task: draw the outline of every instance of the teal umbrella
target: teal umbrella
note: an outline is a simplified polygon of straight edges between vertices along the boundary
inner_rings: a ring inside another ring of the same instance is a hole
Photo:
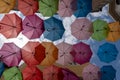
[[[5,68],[4,67],[4,63],[2,62],[0,62],[0,78]]]

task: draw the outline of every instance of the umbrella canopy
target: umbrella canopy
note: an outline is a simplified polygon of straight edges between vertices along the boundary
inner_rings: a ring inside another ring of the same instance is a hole
[[[73,58],[71,54],[70,53],[72,49],[72,45],[71,45],[67,43],[63,42],[55,46],[57,47],[59,51],[58,56],[58,60],[56,62],[63,65],[67,65],[73,63]]]
[[[12,67],[8,69],[6,69],[3,73],[4,79],[7,80],[23,80],[22,77],[22,75],[20,71],[17,67]]]
[[[90,46],[84,43],[80,42],[80,43],[73,45],[72,51],[70,52],[74,58],[74,61],[78,63],[79,64],[83,64],[89,62],[92,55],[92,50],[91,52]]]
[[[108,35],[109,29],[107,22],[99,19],[95,20],[93,23],[94,33],[92,34],[92,38],[98,41],[104,40]]]
[[[31,66],[32,65],[36,65],[40,64],[45,57],[45,48],[38,42],[28,42],[22,49],[22,57],[26,64]]]
[[[58,13],[61,17],[70,17],[77,9],[77,0],[59,0],[59,4]]]
[[[93,29],[92,31],[93,28],[91,20],[90,22],[87,18],[83,18],[81,19],[76,19],[71,25],[71,34],[77,38],[77,39],[81,40],[85,40],[89,39],[92,34]]]
[[[16,1],[17,0],[0,0],[0,13],[7,13],[14,8]]]
[[[95,66],[97,65],[90,64],[84,68],[82,73],[83,79],[84,80],[100,80],[100,78],[101,76],[99,67]]]
[[[17,36],[20,32],[22,29],[22,19],[14,13],[10,14],[6,14],[2,19],[0,22],[0,33],[4,35],[6,38],[13,38],[17,37]]]
[[[33,66],[26,66],[22,71],[23,76],[23,80],[43,80],[43,74],[42,73],[37,67]]]
[[[110,65],[106,66],[104,66],[101,68],[101,72],[102,76],[101,74],[101,80],[114,80],[116,76],[116,70]]]
[[[76,17],[86,17],[87,14],[92,11],[92,0],[76,0],[78,1],[77,4],[77,9],[74,14]]]
[[[63,80],[64,76],[61,68],[60,68],[56,66],[53,65],[48,67],[44,69],[43,70],[43,79],[46,80]]]
[[[39,0],[39,8],[40,14],[41,12],[43,16],[47,16],[48,17],[52,16],[57,12],[58,8],[58,4],[59,0]]]
[[[42,44],[45,48],[45,54],[46,52],[44,60],[40,63],[40,65],[45,66],[49,66],[55,63],[55,62],[58,58],[58,49],[53,43],[49,42],[42,42]]]
[[[37,12],[38,8],[38,0],[18,0],[18,8],[25,16],[32,15],[36,12]]]
[[[44,31],[44,27],[43,20],[36,15],[29,15],[31,16],[26,16],[24,20],[23,21],[23,29],[22,34],[24,34],[27,38],[32,39],[39,38],[42,34]]]
[[[54,41],[59,39],[62,38],[63,34],[65,30],[63,26],[62,21],[59,20],[53,17],[50,18],[44,21],[45,30],[43,34],[45,38],[50,39],[48,40]]]
[[[109,63],[115,60],[116,60],[118,53],[119,53],[115,45],[110,43],[105,43],[99,47],[97,54],[100,60],[103,62]]]
[[[2,62],[0,62],[0,78],[5,68],[4,63]]]
[[[2,61],[9,67],[14,66],[18,66],[20,62],[22,57],[21,56],[21,49],[18,47],[13,43],[4,43],[4,44],[0,50],[0,61]]]
[[[120,23],[118,22],[112,22],[114,23],[109,23],[109,26],[110,30],[106,39],[108,41],[110,41],[114,42],[119,40],[120,38]]]

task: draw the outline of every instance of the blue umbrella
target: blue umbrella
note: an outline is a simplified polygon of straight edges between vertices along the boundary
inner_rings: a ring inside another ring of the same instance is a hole
[[[114,79],[116,76],[116,70],[110,65],[106,66],[103,66],[101,69],[101,80],[114,80]]]
[[[86,17],[86,16],[90,11],[91,13],[92,7],[92,0],[76,0],[78,1],[77,4],[77,11],[75,11],[74,15],[77,17]]]
[[[4,70],[4,63],[2,62],[0,62],[0,78]]]
[[[59,20],[53,17],[50,18],[44,21],[44,24],[45,30],[43,34],[45,38],[50,39],[48,40],[54,41],[62,38],[63,34],[65,30],[63,26],[62,21]]]
[[[115,45],[110,43],[105,43],[99,47],[97,54],[100,60],[103,62],[109,63],[115,60],[118,54],[118,51]]]

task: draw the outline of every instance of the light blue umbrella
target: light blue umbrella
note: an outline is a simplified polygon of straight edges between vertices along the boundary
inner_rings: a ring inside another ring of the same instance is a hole
[[[4,67],[4,63],[2,62],[0,62],[0,78],[5,68]]]
[[[52,41],[54,41],[62,38],[63,35],[65,30],[63,26],[62,21],[57,19],[53,17],[50,18],[44,21],[44,25],[45,29],[44,34],[43,32],[44,37]]]
[[[118,56],[118,51],[115,45],[110,43],[105,43],[99,47],[97,54],[100,60],[103,62],[109,63],[115,60],[116,60],[117,54]]]

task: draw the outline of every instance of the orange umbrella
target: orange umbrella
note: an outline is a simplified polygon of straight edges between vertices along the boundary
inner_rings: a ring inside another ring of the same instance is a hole
[[[17,37],[17,36],[20,32],[22,29],[22,19],[14,13],[10,14],[6,14],[0,22],[0,33],[1,33],[7,38],[13,38]]]
[[[46,58],[45,56],[44,60],[39,64],[43,66],[48,66],[54,64],[55,62],[58,58],[58,49],[57,48],[53,43],[49,42],[42,42],[42,44],[45,48],[46,49],[45,54],[46,52]]]
[[[112,22],[114,23],[110,23],[109,26],[110,30],[107,37],[107,40],[110,41],[114,42],[120,39],[120,23],[118,22]]]
[[[14,8],[16,1],[17,0],[0,0],[0,13],[7,13],[12,9]]]

